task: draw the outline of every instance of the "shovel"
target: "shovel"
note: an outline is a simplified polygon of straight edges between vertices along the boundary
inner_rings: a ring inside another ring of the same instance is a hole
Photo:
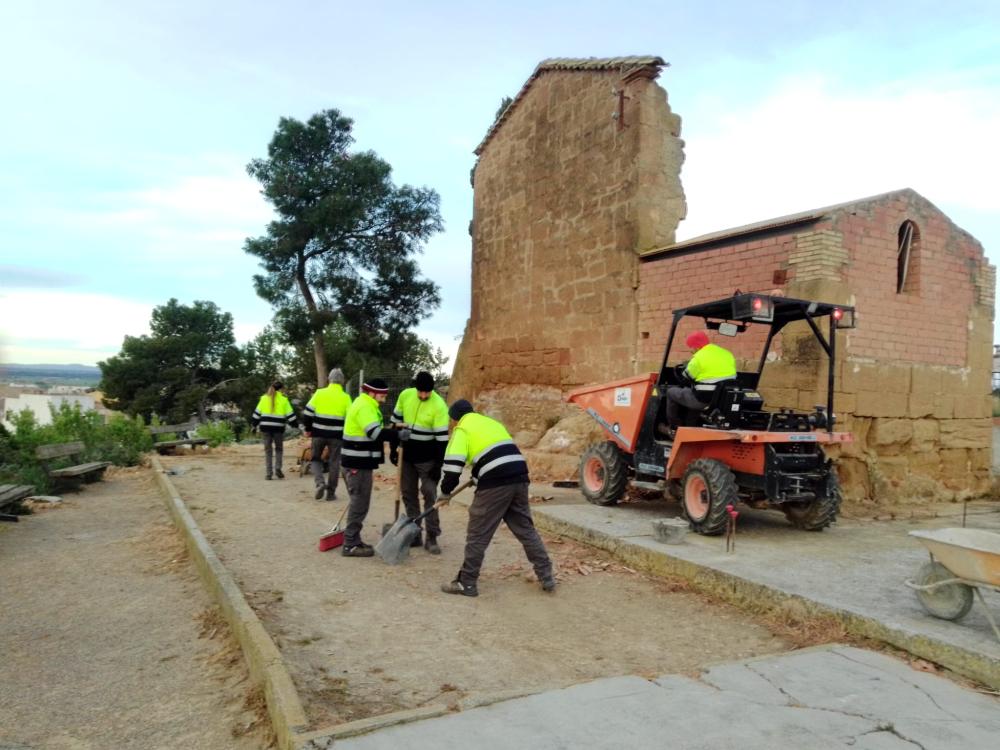
[[[458,486],[450,495],[443,495],[433,506],[416,517],[412,519],[405,515],[401,515],[374,548],[375,554],[382,558],[387,564],[394,565],[402,563],[408,555],[412,541],[420,534],[420,527],[416,524],[434,511],[445,505],[456,495],[471,485],[473,481],[469,480]]]
[[[386,523],[382,525],[382,537],[384,538],[389,532],[393,526],[400,518],[400,511],[402,488],[403,452],[403,448],[400,444],[398,451],[397,480],[397,492],[394,507],[394,522]]]

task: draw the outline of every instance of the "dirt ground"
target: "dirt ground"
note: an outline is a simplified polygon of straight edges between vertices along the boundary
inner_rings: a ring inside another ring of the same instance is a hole
[[[542,593],[515,538],[502,526],[487,554],[477,600],[439,593],[440,584],[453,578],[461,563],[467,511],[456,502],[442,512],[442,556],[432,556],[416,548],[402,566],[388,566],[378,558],[343,558],[338,551],[317,552],[317,538],[334,524],[347,502],[342,485],[336,502],[315,501],[312,475],[300,478],[295,467],[295,443],[286,445],[285,480],[264,481],[263,456],[260,446],[237,446],[163,459],[182,497],[283,652],[314,728],[384,713],[468,697],[486,698],[512,691],[538,691],[611,675],[692,672],[707,664],[788,650],[791,645],[738,611],[684,591],[683,587],[636,573],[590,548],[556,538],[545,537],[562,585],[554,596]],[[363,538],[373,544],[383,523],[391,520],[395,485],[394,473],[379,479]]]
[[[0,747],[86,750],[92,748],[190,748],[247,750],[265,746],[268,730],[260,713],[260,697],[250,689],[245,667],[194,571],[178,533],[171,524],[150,469],[110,471],[103,482],[87,485],[81,493],[66,493],[64,503],[0,528]]]

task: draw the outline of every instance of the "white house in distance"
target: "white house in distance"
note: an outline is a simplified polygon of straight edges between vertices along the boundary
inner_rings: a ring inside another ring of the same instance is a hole
[[[78,404],[82,411],[95,410],[97,405],[93,396],[85,394],[47,394],[24,394],[14,397],[8,397],[0,399],[0,420],[8,430],[13,430],[12,417],[25,409],[32,411],[39,425],[46,425],[52,422],[50,406],[57,410],[63,403]]]

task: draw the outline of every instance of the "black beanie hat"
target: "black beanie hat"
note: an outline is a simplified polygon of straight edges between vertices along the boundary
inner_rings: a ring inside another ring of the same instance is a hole
[[[363,383],[362,388],[375,393],[388,393],[388,385],[384,379],[380,378],[373,378]]]
[[[449,417],[455,421],[459,421],[466,414],[474,412],[474,409],[472,405],[468,400],[461,399],[454,402],[450,407],[448,411]]]
[[[435,382],[433,377],[429,372],[421,371],[416,374],[413,382],[416,389],[422,392],[431,392],[434,388]]]

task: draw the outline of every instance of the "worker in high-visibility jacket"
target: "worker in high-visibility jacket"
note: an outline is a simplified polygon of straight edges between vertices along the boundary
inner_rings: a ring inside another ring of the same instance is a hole
[[[251,418],[251,428],[255,431],[259,430],[264,440],[266,474],[265,480],[271,480],[274,473],[279,479],[285,478],[282,470],[284,434],[287,426],[295,427],[297,423],[296,415],[289,401],[283,392],[283,384],[279,381],[274,381],[265,394],[261,396]]]
[[[529,477],[527,463],[505,428],[500,422],[475,412],[471,403],[463,399],[452,403],[448,415],[455,422],[444,458],[441,492],[449,496],[458,484],[464,465],[471,464],[476,491],[468,512],[469,517],[463,565],[454,580],[442,585],[442,592],[478,597],[478,579],[485,552],[502,520],[522,545],[544,591],[553,592],[556,587],[552,564],[544,544],[533,523],[529,501]]]
[[[316,500],[335,500],[340,468],[344,421],[352,399],[344,390],[344,373],[338,368],[333,368],[328,375],[329,386],[317,389],[305,407],[302,417],[306,437],[311,439],[311,460],[310,467],[314,477]],[[327,453],[325,467],[323,459],[324,449]],[[324,481],[324,469],[327,475]]]
[[[683,421],[682,409],[698,412],[704,410],[709,403],[719,383],[735,380],[737,373],[735,359],[732,353],[720,346],[710,343],[707,333],[701,329],[688,335],[685,341],[688,348],[694,352],[685,368],[684,375],[693,384],[688,386],[670,385],[667,390],[666,416],[670,432],[668,436],[672,439],[677,428]]]
[[[435,381],[430,373],[423,371],[416,373],[413,387],[403,390],[397,400],[391,419],[392,423],[400,428],[398,434],[402,458],[400,469],[400,491],[407,515],[411,518],[419,517],[421,509],[418,489],[424,500],[424,510],[431,510],[437,499],[437,483],[441,477],[441,468],[448,440],[449,417],[447,405],[442,397],[434,391]],[[423,541],[424,548],[432,554],[440,554],[439,538],[441,529],[437,510],[432,510],[426,518],[426,537]],[[421,546],[421,537],[416,536],[411,546]],[[395,466],[398,458],[393,450],[389,458]]]
[[[373,471],[384,461],[383,442],[388,441],[393,448],[396,443],[396,430],[384,428],[381,406],[388,396],[388,385],[380,378],[374,378],[362,384],[361,393],[352,403],[346,414],[341,462],[349,496],[349,502],[342,554],[348,557],[371,557],[374,553],[373,547],[363,542],[361,535],[363,524],[369,510],[373,483]]]

